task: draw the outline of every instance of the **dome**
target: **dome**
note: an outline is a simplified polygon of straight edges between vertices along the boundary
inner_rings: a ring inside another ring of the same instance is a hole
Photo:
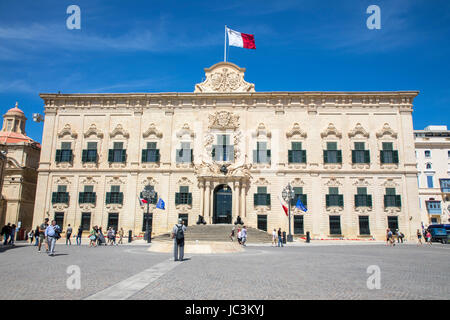
[[[25,117],[25,116],[24,112],[20,109],[18,108],[18,104],[16,101],[16,105],[12,108],[7,111],[5,115],[6,116],[12,115],[16,115],[20,116]]]

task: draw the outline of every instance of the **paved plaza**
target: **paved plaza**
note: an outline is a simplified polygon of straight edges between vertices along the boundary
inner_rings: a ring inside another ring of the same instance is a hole
[[[387,247],[379,243],[362,244],[314,242],[310,245],[305,244],[280,248],[253,244],[241,252],[217,254],[186,254],[184,262],[174,262],[171,253],[150,252],[148,245],[130,245],[90,248],[86,245],[68,247],[59,243],[56,248],[56,256],[50,257],[43,253],[38,253],[36,247],[21,243],[14,247],[0,246],[0,262],[1,286],[9,290],[0,290],[0,299],[207,299],[450,299],[450,245],[435,244],[431,247],[408,244]],[[368,289],[367,284],[368,277],[367,268],[372,265],[380,267],[381,289]],[[72,276],[68,272],[68,266],[78,266],[80,271],[81,287],[77,289],[67,289],[67,279]]]

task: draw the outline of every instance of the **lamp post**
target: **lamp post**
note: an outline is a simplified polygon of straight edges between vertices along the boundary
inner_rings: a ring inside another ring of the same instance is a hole
[[[153,199],[155,196],[155,192],[153,186],[152,186],[148,184],[148,185],[145,186],[143,191],[142,192],[142,196],[147,202],[146,222],[146,231],[145,236],[148,243],[152,242],[151,241],[151,233],[149,229],[149,206],[151,199]]]
[[[288,185],[283,189],[282,194],[283,199],[288,203],[288,208],[289,228],[289,233],[287,237],[287,242],[293,242],[293,237],[291,233],[291,202],[294,198],[295,196],[295,192],[289,182]]]

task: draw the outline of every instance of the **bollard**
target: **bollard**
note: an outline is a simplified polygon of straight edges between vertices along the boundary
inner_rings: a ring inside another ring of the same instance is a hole
[[[129,230],[128,241],[128,243],[131,243],[132,241],[132,230]]]
[[[283,244],[286,244],[286,232],[284,231],[283,230],[282,237]]]
[[[306,233],[306,243],[310,243],[310,233],[308,230]]]

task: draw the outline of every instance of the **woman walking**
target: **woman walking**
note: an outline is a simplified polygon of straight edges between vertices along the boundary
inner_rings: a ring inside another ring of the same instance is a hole
[[[39,242],[40,229],[39,226],[36,226],[35,233],[34,231],[35,242],[35,246],[38,246]]]
[[[277,235],[276,230],[274,227],[272,234],[272,246],[276,246],[277,242]]]
[[[28,234],[28,238],[30,241],[31,246],[33,244],[34,236],[34,230],[31,230]]]
[[[121,226],[119,233],[119,242],[117,243],[122,244],[123,244],[122,242],[124,234],[123,228]]]
[[[427,230],[426,233],[427,240],[430,246],[432,245],[432,238],[431,234],[429,230]]]
[[[102,227],[99,227],[98,230],[98,245],[106,244],[105,238],[103,233],[102,231]]]
[[[97,234],[97,226],[94,226],[90,232],[89,241],[90,239],[89,247],[93,246],[94,247],[96,246]]]
[[[417,246],[422,245],[422,239],[421,241],[422,235],[419,229],[417,229],[417,235],[418,241]]]

